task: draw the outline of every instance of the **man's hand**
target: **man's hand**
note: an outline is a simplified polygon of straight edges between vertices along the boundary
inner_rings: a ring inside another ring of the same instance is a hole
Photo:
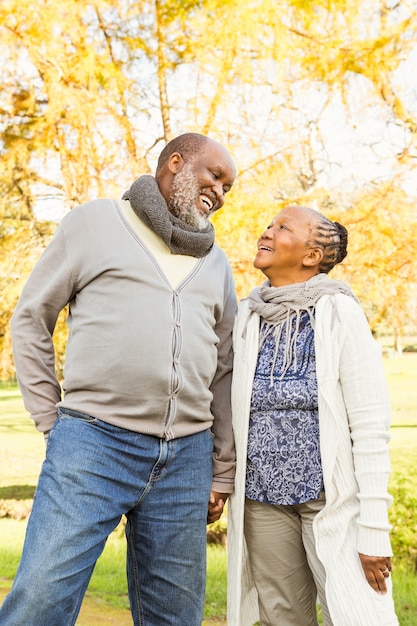
[[[377,592],[383,594],[387,594],[386,578],[389,578],[392,567],[390,557],[379,557],[369,556],[359,553],[359,555],[365,576],[370,586]]]
[[[224,507],[224,505],[227,499],[229,494],[225,494],[213,491],[211,491],[208,506],[208,510],[207,523],[212,523],[216,521],[221,517]]]

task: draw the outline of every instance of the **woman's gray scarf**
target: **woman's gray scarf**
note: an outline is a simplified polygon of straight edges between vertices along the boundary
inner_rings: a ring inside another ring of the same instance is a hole
[[[299,331],[301,312],[308,312],[313,330],[315,325],[314,315],[317,302],[323,295],[344,294],[351,297],[357,301],[356,297],[348,286],[340,280],[330,280],[326,274],[321,273],[302,283],[298,283],[280,287],[272,287],[268,280],[259,287],[255,288],[249,295],[249,306],[250,310],[257,313],[266,323],[262,327],[260,335],[259,351],[268,335],[273,334],[275,339],[275,352],[271,370],[271,387],[273,383],[273,372],[281,336],[284,330],[286,340],[281,380],[292,364],[295,372],[297,368],[296,349],[296,342]],[[292,327],[295,319],[295,328]]]
[[[180,254],[192,256],[199,258],[206,256],[213,247],[215,236],[213,225],[208,221],[206,230],[200,231],[170,213],[165,200],[161,194],[158,186],[154,177],[150,175],[145,175],[138,178],[124,194],[123,199],[128,200],[137,216],[163,240],[173,254]]]

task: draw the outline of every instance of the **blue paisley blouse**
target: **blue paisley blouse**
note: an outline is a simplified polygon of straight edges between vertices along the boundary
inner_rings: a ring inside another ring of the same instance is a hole
[[[319,441],[318,400],[314,341],[314,332],[307,312],[301,314],[299,331],[296,341],[297,367],[295,372],[293,363],[281,379],[286,338],[283,330],[275,358],[275,341],[273,333],[268,334],[259,353],[253,384],[248,439],[248,457],[246,479],[246,495],[251,499],[266,503],[293,505],[317,499],[323,489],[323,483]],[[271,387],[271,369],[274,365],[273,382]],[[266,329],[263,321],[262,331]]]

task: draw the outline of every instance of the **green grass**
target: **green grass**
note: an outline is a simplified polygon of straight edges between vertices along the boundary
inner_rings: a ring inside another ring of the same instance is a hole
[[[393,525],[392,538],[394,553],[394,596],[401,626],[417,626],[417,377],[417,353],[405,353],[403,357],[385,358],[384,364],[390,389],[392,408],[391,449],[392,472],[389,489],[394,498],[394,502],[390,510],[390,520]],[[25,413],[20,395],[16,388],[0,388],[0,458],[3,462],[0,477],[0,578],[12,580],[16,571],[23,542],[26,520],[10,519],[4,516],[9,511],[14,517],[25,516],[35,488],[45,449],[42,435],[35,431],[32,423]],[[125,571],[125,542],[121,526],[109,538],[105,549],[97,564],[87,592],[89,596],[96,597],[117,608],[128,608]],[[224,618],[226,611],[226,550],[221,546],[209,545],[205,619]]]
[[[225,618],[226,609],[227,565],[226,551],[224,547],[219,545],[208,545],[207,558],[207,576],[206,593],[205,618]]]
[[[392,426],[395,428],[407,426],[415,427],[416,431],[414,439],[417,437],[417,352],[406,353],[401,357],[384,358],[384,366],[390,390],[391,403],[392,407]]]
[[[15,575],[19,561],[26,527],[26,520],[22,521],[18,521],[14,519],[2,518],[0,521],[0,578],[13,579]]]

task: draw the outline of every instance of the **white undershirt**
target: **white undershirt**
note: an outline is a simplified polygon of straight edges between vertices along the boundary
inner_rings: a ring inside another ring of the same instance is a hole
[[[174,288],[181,283],[184,279],[192,270],[198,262],[198,258],[191,256],[179,254],[172,254],[169,248],[155,232],[150,228],[137,216],[128,200],[117,200],[119,206],[124,216],[136,233],[156,259],[170,284]]]

